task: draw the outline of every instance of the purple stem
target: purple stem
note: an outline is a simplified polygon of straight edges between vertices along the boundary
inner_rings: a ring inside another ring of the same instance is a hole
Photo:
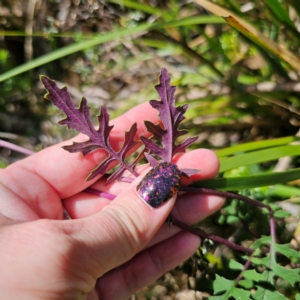
[[[270,263],[270,267],[272,267],[272,265],[276,263],[275,250],[275,240],[276,236],[275,221],[272,215],[271,214],[270,221],[270,233],[271,237],[270,252],[271,258]]]
[[[182,229],[192,233],[200,237],[212,240],[213,241],[219,243],[221,243],[233,249],[244,253],[251,254],[255,251],[237,244],[231,242],[218,236],[209,234],[205,232],[199,228],[191,227],[174,218],[171,214],[170,216],[170,222],[174,225]]]
[[[237,286],[239,282],[243,277],[242,273],[248,269],[251,265],[251,262],[252,254],[251,254],[248,259],[243,269],[238,276],[235,282],[235,287]]]
[[[84,190],[85,192],[97,195],[101,197],[104,197],[110,200],[114,200],[116,197],[115,195],[108,193],[97,190],[89,187],[90,188],[88,188]]]
[[[270,219],[270,230],[271,236],[275,241],[276,233],[275,222],[273,216],[271,216]]]
[[[0,147],[4,147],[18,152],[21,153],[25,154],[26,155],[31,155],[35,153],[34,151],[30,150],[20,146],[14,144],[6,141],[4,141],[0,139]]]
[[[268,205],[263,203],[241,195],[233,192],[221,191],[216,190],[212,189],[195,187],[189,186],[182,186],[178,189],[181,191],[184,191],[192,193],[196,193],[214,195],[218,196],[231,198],[240,200],[260,208],[264,208],[268,209],[271,213],[273,212],[272,208]]]
[[[221,243],[235,250],[250,254],[252,254],[253,250],[236,244],[229,241],[218,236],[208,234],[199,228],[191,227],[181,222],[170,215],[170,219],[173,224],[184,230],[188,231],[201,237],[209,239],[215,242]],[[182,186],[179,190],[194,193],[198,193],[214,195],[233,198],[240,200],[261,208],[267,208],[273,215],[273,211],[270,206],[260,202],[255,201],[250,198],[231,192],[225,192],[211,189],[194,187],[186,186]],[[27,155],[31,155],[35,153],[34,151],[25,148],[2,140],[0,138],[0,146],[22,153]],[[116,197],[115,195],[97,190],[90,187],[84,190],[88,193],[94,194],[101,197],[104,197],[110,200],[114,200]],[[270,219],[270,224],[272,241],[276,240],[275,239],[275,222],[272,216]],[[131,183],[134,179],[132,178],[122,177],[121,181]]]
[[[215,242],[221,243],[235,250],[249,254],[253,254],[253,250],[236,244],[229,241],[218,236],[208,234],[199,228],[191,227],[181,222],[170,215],[170,219],[172,223],[182,229],[190,232],[203,238],[209,239]],[[179,188],[183,191],[195,193],[209,194],[213,195],[229,197],[238,199],[254,205],[259,207],[263,207],[267,208],[272,211],[270,207],[260,202],[257,202],[251,199],[232,192],[223,192],[215,190],[210,189],[193,187],[188,187],[184,186]],[[2,140],[0,140],[0,145],[9,149],[23,153],[27,155],[31,155],[36,152],[30,150],[13,144]],[[114,200],[116,197],[115,195],[97,190],[89,187],[90,188],[85,189],[85,192],[97,195],[97,196],[104,197],[110,200]],[[270,219],[271,229],[271,236],[275,239],[275,226],[274,219],[272,218]],[[122,177],[121,181],[131,183],[134,179],[132,178]]]
[[[134,178],[123,177],[122,176],[121,181],[125,182],[130,183],[134,181]]]

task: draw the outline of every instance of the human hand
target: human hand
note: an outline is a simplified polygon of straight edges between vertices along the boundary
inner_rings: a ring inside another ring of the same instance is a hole
[[[104,186],[104,180],[85,182],[88,171],[105,158],[105,151],[96,151],[84,157],[80,154],[71,154],[62,149],[60,145],[55,145],[9,166],[0,172],[0,259],[1,263],[0,276],[0,299],[9,299],[125,299],[138,289],[148,284],[192,255],[198,247],[200,242],[199,237],[182,231],[174,226],[169,228],[163,224],[171,211],[175,217],[188,224],[192,224],[204,218],[221,207],[223,199],[215,196],[184,194],[174,197],[157,209],[153,209],[136,194],[136,187],[150,167],[142,166],[137,170],[141,175],[130,184],[119,182]],[[146,103],[135,108],[113,121],[114,126],[111,144],[118,147],[122,140],[124,130],[128,130],[133,122],[137,122],[139,130],[137,135],[146,134],[143,120],[158,121],[157,112]],[[179,168],[198,168],[202,172],[191,177],[195,180],[211,178],[217,174],[219,165],[216,157],[210,150],[200,149],[177,156],[175,161]],[[93,195],[84,191],[88,186],[117,195],[114,201]],[[73,220],[63,220],[63,214],[65,208]],[[75,141],[87,139],[81,134]],[[184,184],[191,183],[191,179],[184,179]]]

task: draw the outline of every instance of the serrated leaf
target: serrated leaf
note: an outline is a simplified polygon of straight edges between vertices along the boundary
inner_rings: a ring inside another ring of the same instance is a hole
[[[251,295],[250,291],[245,290],[240,288],[234,288],[231,295],[229,295],[233,297],[237,300],[246,300],[251,299],[250,296]]]
[[[265,288],[266,287],[258,287],[256,292],[251,295],[251,297],[255,300],[290,300],[277,291],[270,290]]]
[[[71,145],[65,146],[63,148],[71,153],[80,152],[84,155],[101,148],[106,151],[109,156],[95,168],[91,172],[86,180],[90,180],[101,174],[102,176],[107,170],[108,166],[112,163],[116,162],[120,164],[120,167],[109,178],[107,182],[108,183],[121,177],[125,170],[128,170],[136,176],[139,175],[134,171],[135,163],[129,165],[125,162],[125,158],[128,151],[132,149],[137,143],[134,139],[137,129],[136,123],[132,125],[129,131],[125,133],[124,144],[118,152],[113,149],[109,141],[109,135],[113,127],[109,125],[109,115],[105,107],[102,106],[98,117],[99,127],[96,131],[91,120],[89,109],[86,98],[82,99],[78,108],[74,105],[66,87],[59,88],[54,81],[42,75],[41,80],[47,91],[45,98],[51,101],[61,110],[66,114],[66,118],[60,121],[59,124],[68,126],[68,128],[73,129],[88,136],[90,140],[80,143],[75,142]]]
[[[274,217],[279,218],[286,218],[291,216],[291,213],[287,212],[283,210],[279,210],[274,212]]]
[[[242,274],[242,276],[246,279],[256,281],[261,281],[265,280],[265,277],[260,273],[259,273],[255,270],[245,270]]]
[[[291,248],[290,244],[275,244],[275,250],[290,259],[294,257],[295,258],[300,258],[300,252],[297,251]]]
[[[256,265],[264,265],[264,262],[261,258],[253,257],[252,256],[251,261],[252,263]]]
[[[217,294],[221,292],[226,291],[232,287],[233,283],[233,281],[227,279],[216,274],[216,279],[214,281],[213,286],[214,294]]]
[[[232,259],[229,261],[229,269],[234,270],[243,270],[244,268],[244,266],[240,263]]]
[[[274,243],[275,251],[276,252],[280,253],[290,259],[293,257],[298,258],[300,258],[300,253],[290,247],[290,244],[282,244]],[[264,245],[270,245],[271,241],[271,237],[269,236],[264,236],[254,242],[251,246],[252,250],[253,249],[261,248]],[[254,263],[260,264],[258,263],[263,261],[261,260],[263,259],[256,258],[254,257],[250,259]]]
[[[178,144],[175,143],[177,137],[182,136],[188,132],[185,130],[179,130],[179,125],[184,118],[184,114],[189,106],[186,105],[175,107],[175,100],[174,95],[176,88],[170,85],[170,78],[166,69],[164,67],[161,72],[160,80],[160,84],[155,87],[160,97],[161,101],[153,100],[150,101],[150,105],[154,108],[158,110],[160,119],[161,119],[163,127],[159,124],[154,124],[148,121],[145,122],[147,130],[153,135],[151,139],[144,137],[140,137],[145,146],[149,151],[150,154],[159,156],[164,162],[170,162],[175,154],[181,152],[185,152],[185,149],[195,141],[197,137],[187,139],[183,142]],[[155,140],[161,143],[162,147],[155,142]]]
[[[286,281],[293,286],[296,282],[300,282],[300,268],[295,269],[291,269],[278,265],[273,258],[271,262],[271,256],[267,255],[266,257],[260,259],[254,258],[251,259],[252,263],[256,264],[260,264],[266,266],[268,270],[267,270],[261,275],[265,276],[265,279],[272,284],[273,278],[275,275],[281,278]],[[290,248],[289,244],[281,245],[274,243],[274,251],[283,254],[289,258],[294,257],[299,257],[300,254],[296,251]],[[261,248],[264,244],[271,245],[271,237],[266,236],[257,240],[250,248]],[[251,279],[253,278],[248,278]]]
[[[262,236],[262,237],[256,240],[251,246],[252,249],[260,248],[263,245],[268,244],[268,246],[271,242],[271,237],[269,236]]]
[[[255,283],[251,280],[247,279],[242,279],[244,280],[240,280],[238,283],[238,285],[246,289],[250,289],[253,288],[254,284]]]
[[[214,296],[210,296],[208,300],[226,300],[230,297],[232,297],[237,300],[245,300],[250,299],[250,292],[246,290],[236,287],[235,286],[235,280],[229,280],[216,274],[216,278],[213,284],[214,294],[218,294],[225,291],[225,293],[221,295]]]
[[[289,269],[281,266],[277,264],[273,264],[272,267],[273,272],[279,277],[280,277],[285,280],[292,285],[293,285],[297,282],[300,282],[300,269]]]

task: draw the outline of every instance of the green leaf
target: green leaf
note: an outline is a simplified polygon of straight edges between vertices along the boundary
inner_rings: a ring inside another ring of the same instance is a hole
[[[296,70],[300,70],[300,61],[298,57],[269,38],[265,36],[256,28],[232,12],[207,0],[194,0],[194,2],[202,6],[209,11],[216,15],[224,17],[227,23],[234,28],[251,40],[256,44],[264,49],[270,53],[278,57],[282,60],[286,62],[292,67]]]
[[[296,282],[300,282],[300,269],[289,269],[281,266],[277,264],[273,264],[272,267],[273,272],[279,277],[280,277],[285,280],[293,286]]]
[[[280,211],[276,211],[274,214],[274,217],[279,218],[286,218],[292,215],[290,214],[292,213],[287,212],[283,210],[278,210]]]
[[[212,16],[197,16],[192,18],[191,17],[173,21],[159,22],[150,24],[146,23],[139,25],[133,28],[126,28],[124,29],[118,28],[111,32],[99,35],[98,37],[78,42],[53,51],[47,54],[41,56],[33,60],[19,66],[4,73],[0,77],[0,82],[22,73],[30,70],[53,61],[58,59],[83,50],[114,40],[122,38],[136,34],[145,31],[152,30],[156,30],[169,27],[183,26],[187,25],[205,23],[209,23],[210,21],[213,23],[224,23],[224,20],[218,17]]]
[[[232,297],[237,300],[244,300],[251,299],[250,296],[250,292],[240,288],[235,287],[235,280],[229,280],[216,274],[216,278],[213,284],[214,294],[218,294],[218,293],[226,291],[226,293],[222,295],[215,296],[211,296],[210,295],[209,300],[226,300],[230,297]]]
[[[232,270],[243,270],[244,266],[240,263],[232,259],[230,259],[229,264],[229,268]]]
[[[293,156],[300,155],[300,145],[289,145],[285,146],[274,147],[269,149],[260,150],[249,153],[227,158],[220,159],[220,173],[237,167],[242,166],[264,162],[277,159],[286,156]]]
[[[108,0],[107,2],[118,4],[121,6],[132,8],[149,14],[161,16],[164,12],[151,6],[146,4],[147,3],[139,3],[138,1],[122,0],[121,1],[117,0]]]
[[[238,285],[246,289],[250,289],[253,288],[254,284],[255,283],[251,280],[247,279],[242,279],[244,280],[240,280],[238,283]]]
[[[290,137],[277,138],[275,139],[258,141],[245,143],[239,145],[233,146],[219,150],[215,151],[215,152],[219,158],[230,155],[243,152],[247,152],[260,149],[273,147],[275,146],[279,146],[288,144],[294,141],[300,140],[300,138],[299,137],[289,136]]]
[[[93,38],[89,40],[86,40],[69,45],[62,48],[41,56],[35,59],[6,72],[0,76],[0,82],[12,77],[40,66],[55,60],[63,57],[103,43],[124,37],[129,36],[133,34],[147,30],[154,24],[143,24],[134,28],[117,30],[105,34],[101,34],[98,38]]]
[[[274,274],[275,275],[285,280],[293,286],[296,282],[300,282],[300,268],[295,269],[291,269],[280,266],[275,261],[271,261],[270,255],[268,255],[260,260],[259,262],[257,258],[252,258],[251,261],[253,263],[261,262],[260,263],[265,266],[269,269],[271,269]],[[293,257],[299,257],[300,253],[295,253],[298,252],[292,249],[289,249],[288,244],[283,245],[279,245],[276,243],[274,243],[274,251],[282,254],[290,258]],[[264,236],[254,242],[251,246],[252,249],[259,249],[265,244],[271,244],[271,236]],[[274,277],[269,275],[268,275],[268,278]],[[253,278],[248,278],[251,279]]]
[[[291,248],[290,244],[279,244],[275,243],[275,250],[290,259],[293,258],[300,258],[300,252],[297,251]]]
[[[218,178],[207,180],[198,181],[193,184],[193,186],[198,187],[208,188],[222,190],[237,190],[248,189],[256,187],[267,186],[273,185],[279,183],[285,183],[290,181],[295,180],[300,178],[300,169],[293,169],[283,172],[279,172],[269,173],[254,175],[244,176],[232,178]]]
[[[232,224],[239,221],[239,218],[235,216],[229,215],[227,218],[227,222],[228,224]]]
[[[285,23],[291,28],[294,30],[296,30],[296,28],[294,24],[290,18],[286,10],[284,9],[283,8],[278,0],[265,0],[265,2],[276,16],[279,20]]]
[[[300,258],[300,252],[297,251],[291,248],[290,244],[282,244],[274,243],[275,251],[276,252],[280,253],[290,259],[293,257],[298,258]],[[271,243],[271,237],[269,236],[264,236],[259,239],[256,240],[251,246],[252,249],[260,248],[264,245],[270,245]],[[254,264],[254,260],[261,260],[258,258],[253,257],[251,260]]]
[[[300,196],[300,188],[294,187],[295,186],[280,185],[278,184],[269,189],[268,190],[266,193],[266,197],[278,197],[285,198],[285,199],[293,197]]]
[[[232,291],[232,293],[228,296],[231,296],[235,298],[237,300],[245,300],[250,299],[248,300],[252,299],[250,297],[251,294],[250,291],[245,290],[240,288],[235,287]]]
[[[256,292],[250,296],[255,300],[290,300],[277,291],[270,290],[265,288],[266,287],[258,287]]]
[[[216,279],[214,281],[213,286],[214,294],[217,294],[221,292],[226,291],[231,288],[233,284],[232,281],[220,276],[217,273],[216,275]]]
[[[264,265],[264,260],[260,258],[254,257],[252,257],[251,260],[252,263],[256,265]]]
[[[244,270],[246,271],[242,272],[242,276],[246,279],[256,281],[261,281],[265,280],[265,277],[260,273],[259,273],[255,270]]]

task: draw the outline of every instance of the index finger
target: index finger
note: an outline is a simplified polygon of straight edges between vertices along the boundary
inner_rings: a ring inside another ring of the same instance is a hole
[[[54,188],[61,198],[65,198],[75,194],[91,185],[96,179],[86,182],[85,180],[89,173],[94,168],[108,156],[105,150],[98,150],[88,154],[84,158],[81,153],[70,153],[61,148],[64,145],[68,145],[73,141],[79,142],[89,140],[85,135],[80,134],[73,139],[50,147],[39,152],[19,162],[20,166],[38,175]],[[141,135],[149,135],[144,124],[144,120],[148,120],[155,123],[159,121],[158,116],[158,112],[147,103],[144,103],[130,110],[121,116],[111,121],[111,123],[115,127],[111,130],[109,141],[114,149],[120,149],[124,139],[124,132],[129,130],[133,123],[137,123],[138,129],[136,138]],[[22,184],[26,184],[26,178],[23,177]]]

